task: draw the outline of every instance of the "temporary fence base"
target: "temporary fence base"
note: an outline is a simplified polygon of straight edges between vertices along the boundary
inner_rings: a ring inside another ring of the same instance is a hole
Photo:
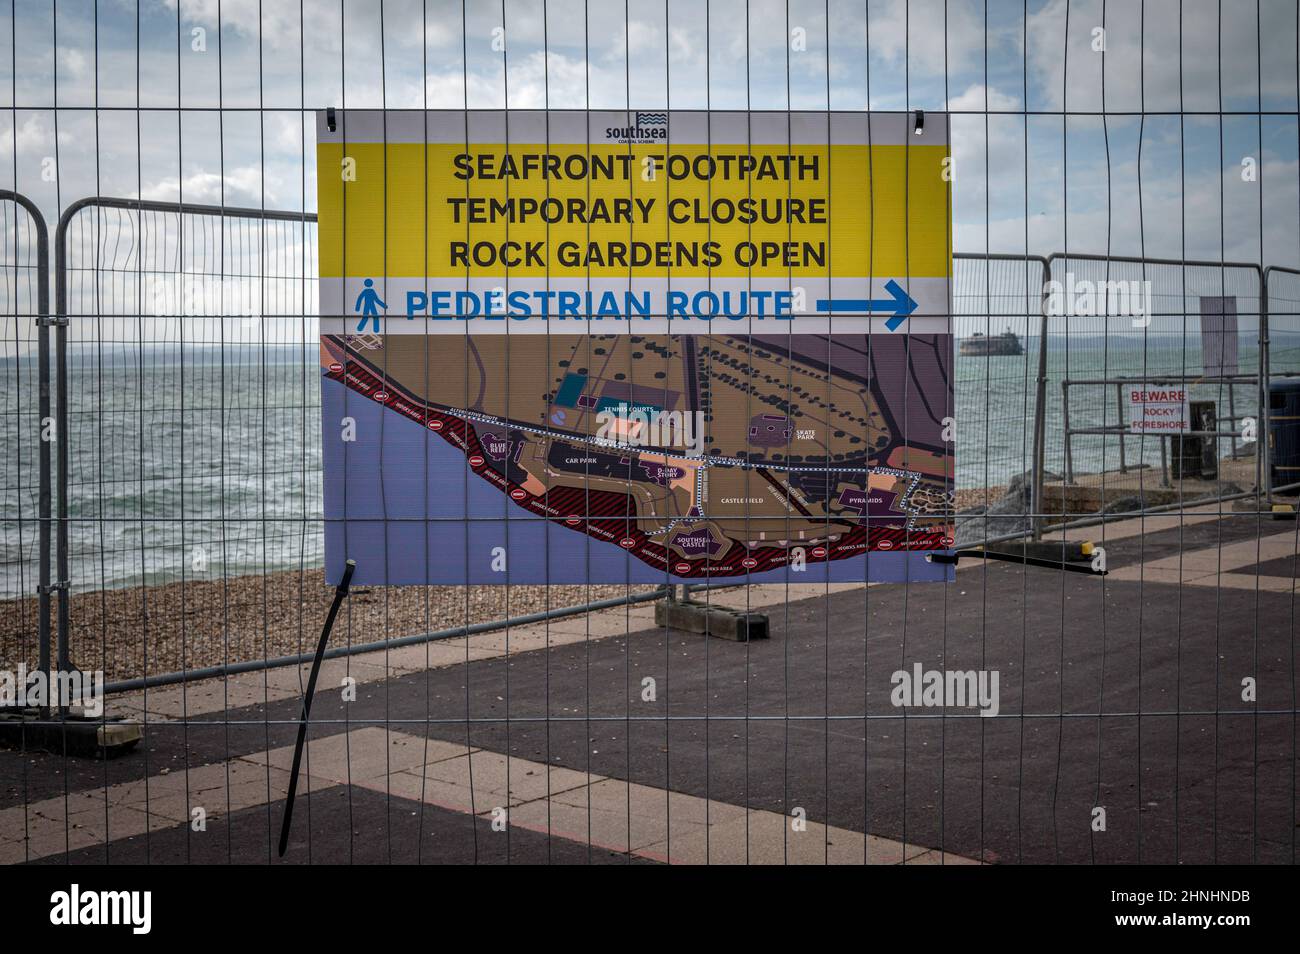
[[[753,613],[688,599],[684,600],[664,599],[655,603],[655,625],[685,632],[719,637],[738,642],[769,638],[768,618],[765,614]]]
[[[1059,541],[1010,541],[1000,544],[983,548],[988,552],[1008,555],[1014,559],[1024,558],[1076,563],[1087,562],[1091,560],[1094,547],[1091,541],[1082,542],[1063,540]]]
[[[142,726],[135,721],[124,719],[108,719],[85,716],[69,716],[65,719],[53,718],[37,710],[26,710],[20,713],[0,714],[0,744],[21,751],[42,751],[69,757],[100,759],[112,759],[130,752],[143,739]]]

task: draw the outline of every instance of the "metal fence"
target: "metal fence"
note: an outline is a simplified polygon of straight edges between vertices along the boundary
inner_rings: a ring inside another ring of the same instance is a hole
[[[117,694],[303,663],[322,614],[319,389],[316,376],[315,229],[311,214],[90,198],[68,206],[54,237],[55,318],[41,323],[42,243],[38,222],[19,204],[4,225],[6,335],[16,351],[7,396],[14,453],[5,456],[5,594],[17,612],[6,624],[5,654],[40,665],[103,669]],[[1160,443],[1120,432],[1123,409],[1117,381],[1203,378],[1203,357],[1189,328],[1204,299],[1235,298],[1242,346],[1240,388],[1227,378],[1195,384],[1237,419],[1268,413],[1258,400],[1268,380],[1295,368],[1298,355],[1287,339],[1300,309],[1300,273],[1226,263],[1176,263],[1054,255],[1046,258],[958,254],[954,265],[954,339],[1011,335],[1018,346],[1009,354],[956,354],[954,392],[959,421],[957,491],[961,546],[1040,535],[1053,526],[1108,518],[1049,498],[1091,469],[1102,484],[1147,471]],[[353,593],[332,658],[524,627],[660,599],[663,588],[548,587],[531,602],[518,592],[498,599],[480,588],[417,587]],[[1152,323],[1138,328],[1130,317],[1052,314],[1049,280],[1151,282]],[[1119,515],[1159,512],[1168,502],[1154,498],[1126,504]],[[1267,470],[1267,443],[1247,459],[1252,474]],[[53,418],[56,439],[38,443],[38,422]],[[1225,434],[1222,455],[1228,461],[1246,450]],[[1223,500],[1242,491],[1226,480],[1212,494]],[[42,403],[42,381],[58,401]]]
[[[0,863],[884,863],[1298,863],[1300,521],[1300,269],[1300,252],[1300,7],[1294,2],[871,0],[504,0],[12,1],[0,13],[0,273]],[[558,288],[654,288],[641,311],[671,318],[673,282],[712,293],[779,288],[796,246],[815,318],[803,344],[720,321],[726,295],[692,343],[598,335],[577,322],[485,324],[497,294],[478,294],[480,324],[405,322],[402,348],[349,332],[380,303],[385,328],[423,292],[429,320],[498,282],[559,308]],[[1030,873],[1075,925],[1160,908],[1128,900],[1179,887],[1235,915],[1238,884],[1117,883],[1073,893]],[[627,431],[683,408],[705,441],[677,462],[580,429],[616,407]],[[1187,391],[1202,424],[1172,436],[1133,430],[1137,384]],[[103,699],[15,699],[24,668],[71,686],[82,671],[102,677]],[[194,899],[239,928],[253,905],[190,890],[153,908],[192,929]],[[299,866],[256,896],[297,912],[292,892],[316,887]],[[1025,907],[1021,897],[944,919],[962,931]],[[403,878],[384,912],[425,911],[424,884]],[[32,901],[7,891],[13,919],[49,916],[50,891]],[[349,891],[350,917],[296,918],[295,928],[369,922]],[[540,267],[504,264],[544,226]],[[938,315],[950,297],[951,362]],[[707,249],[742,251],[715,267]]]
[[[18,657],[103,663],[120,688],[180,681],[185,667],[171,669],[198,640],[203,673],[294,663],[314,622],[300,608],[323,558],[316,315],[316,235],[314,214],[94,197],[69,204],[54,235],[57,355],[51,360],[25,358],[14,365],[14,413],[7,417],[16,453],[7,459],[5,594],[15,600],[39,591],[36,618],[16,625],[10,643]],[[1258,401],[1274,359],[1280,376],[1300,366],[1300,351],[1286,334],[1296,327],[1300,274],[1270,269],[1270,301],[1261,299],[1262,271],[1245,263],[1177,262],[1056,253],[1046,257],[956,253],[953,273],[954,415],[961,420],[955,486],[959,546],[1040,535],[1046,526],[1091,522],[1108,502],[1082,508],[1065,489],[1088,476],[1129,512],[1165,506],[1170,498],[1129,494],[1123,478],[1138,475],[1138,488],[1170,487],[1167,439],[1129,433],[1122,383],[1178,381],[1220,406],[1219,458],[1247,462],[1195,496],[1219,499],[1254,494],[1268,469],[1235,431],[1242,421],[1260,417],[1259,432],[1267,435],[1267,408]],[[543,606],[519,600],[510,620],[495,602],[457,625],[459,597],[449,614],[427,606],[402,609],[402,629],[358,647],[454,636],[656,596],[657,589],[620,594],[613,588],[553,587]],[[39,223],[18,203],[3,244],[15,354],[30,352],[21,336],[37,329],[40,260],[47,258]],[[1233,301],[1242,375],[1206,379],[1199,333],[1189,330],[1209,299]],[[29,400],[37,367],[49,373],[62,440],[37,442],[34,414],[50,419],[50,409]],[[1051,297],[1081,289],[1101,295],[1094,314]],[[966,353],[968,341],[1004,338],[1015,343],[1007,353]],[[1143,289],[1137,317],[1107,298]],[[1261,347],[1266,313],[1285,343],[1281,349]],[[58,514],[41,508],[38,488],[51,485]],[[98,607],[74,594],[114,593]],[[108,640],[109,631],[141,630],[139,638]],[[179,636],[162,646],[151,631]],[[108,659],[110,641],[124,657]]]
[[[74,344],[67,368],[59,370],[78,399],[69,405],[70,578],[78,588],[113,588],[126,582],[154,584],[183,579],[187,565],[209,563],[225,574],[265,571],[266,565],[311,565],[320,554],[318,383],[309,370],[318,344],[303,316],[315,313],[315,217],[279,212],[93,200],[72,206],[60,221],[60,300],[72,324]]]
[[[1047,345],[1042,293],[1048,276],[1048,259],[1040,257],[959,253],[954,256],[953,315],[955,353],[954,409],[963,426],[958,434],[956,505],[959,513],[957,539],[961,545],[998,536],[1014,536],[1034,532],[1041,503]],[[1019,353],[965,355],[965,341],[981,337],[990,347],[1009,334]],[[987,515],[996,504],[999,512],[995,518]]]
[[[3,535],[3,555],[0,559],[0,593],[17,607],[8,636],[19,658],[35,660],[42,669],[49,669],[52,533],[51,414],[49,316],[49,245],[46,225],[38,208],[26,196],[0,189],[0,293],[6,350],[12,349],[4,396],[4,445],[0,531]],[[29,595],[36,593],[36,613],[30,613]]]

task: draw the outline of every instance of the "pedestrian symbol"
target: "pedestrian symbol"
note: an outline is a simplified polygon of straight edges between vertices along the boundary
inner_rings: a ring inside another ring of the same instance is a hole
[[[364,332],[369,321],[373,318],[374,328],[375,333],[380,332],[379,309],[387,307],[385,302],[381,300],[378,293],[373,287],[374,281],[367,277],[364,281],[364,288],[358,296],[353,311],[361,312],[362,317],[357,329],[358,332]]]

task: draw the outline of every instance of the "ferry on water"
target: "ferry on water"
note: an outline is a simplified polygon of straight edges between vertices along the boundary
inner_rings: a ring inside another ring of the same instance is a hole
[[[978,332],[960,342],[960,354],[964,356],[1015,356],[1024,354],[1023,347],[1018,336],[1008,329],[998,336],[986,336],[982,333]]]

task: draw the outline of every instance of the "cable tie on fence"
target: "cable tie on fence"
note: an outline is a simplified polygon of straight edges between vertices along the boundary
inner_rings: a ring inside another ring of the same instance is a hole
[[[65,316],[36,316],[35,321],[37,326],[54,327],[65,327],[69,325],[69,319]]]

